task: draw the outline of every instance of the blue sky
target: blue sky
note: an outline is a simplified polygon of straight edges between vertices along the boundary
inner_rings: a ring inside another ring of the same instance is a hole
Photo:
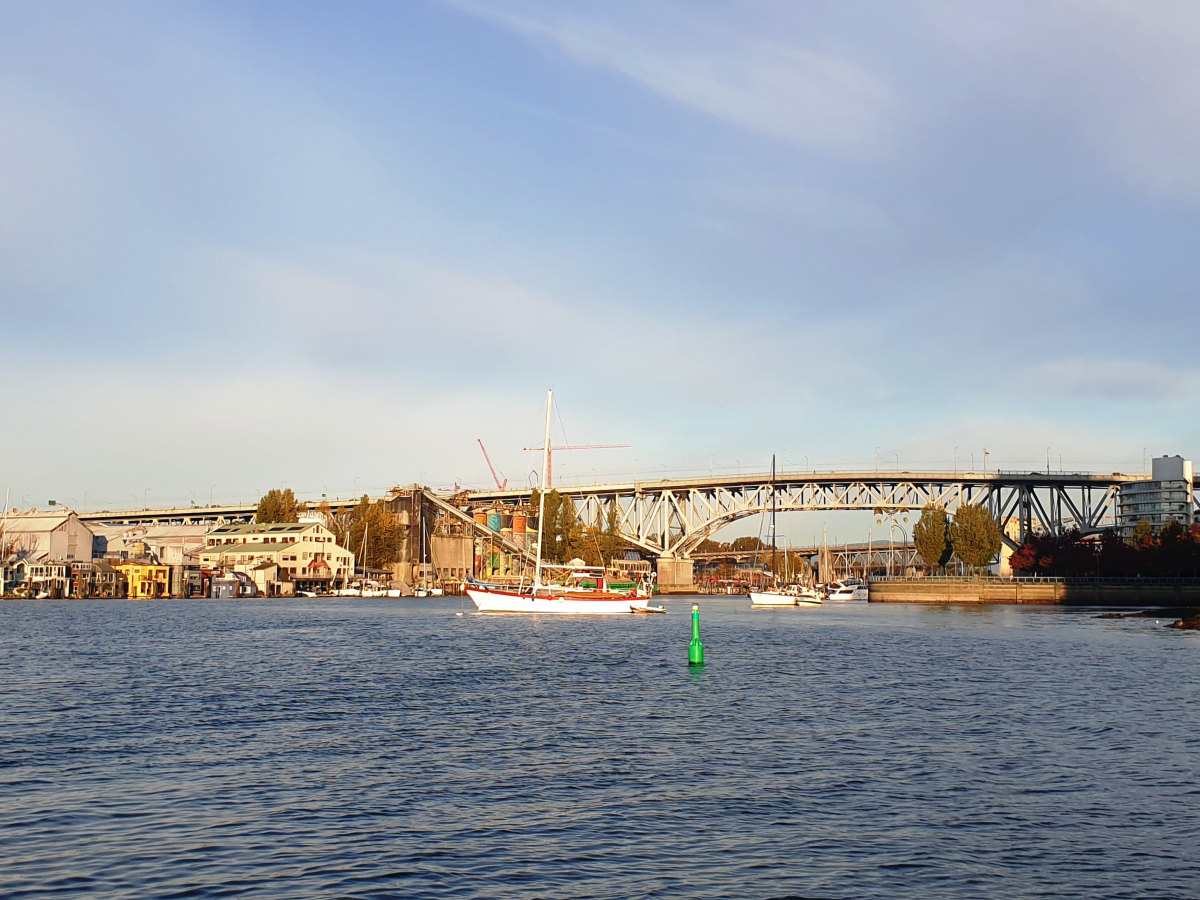
[[[398,482],[489,484],[477,437],[514,482],[538,465],[521,447],[538,441],[545,388],[555,387],[567,440],[633,444],[632,449],[561,455],[560,475],[584,480],[765,468],[775,452],[792,468],[894,465],[915,470],[983,462],[1002,468],[1063,467],[1140,472],[1143,452],[1197,454],[1196,247],[1200,245],[1200,8],[1192,4],[1041,3],[993,4],[410,2],[404,3],[6,3],[0,39],[0,283],[4,344],[0,477],[18,506],[57,500],[91,508],[250,499],[280,483],[306,496],[383,490]]]

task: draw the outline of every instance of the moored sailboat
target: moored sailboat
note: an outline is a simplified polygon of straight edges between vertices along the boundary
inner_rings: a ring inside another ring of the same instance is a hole
[[[602,577],[590,588],[580,584],[547,585],[542,583],[542,553],[546,490],[539,492],[539,511],[534,581],[530,588],[505,589],[492,587],[467,587],[467,593],[479,612],[557,614],[630,614],[637,600],[628,594],[603,590],[604,582]],[[553,392],[548,391],[541,484],[546,485],[549,465]]]
[[[780,584],[776,569],[775,472],[775,459],[773,455],[771,475],[771,494],[772,502],[770,522],[771,546],[772,553],[771,566],[773,586],[765,590],[748,592],[753,607],[804,606],[822,606],[822,595],[812,588],[799,584]]]

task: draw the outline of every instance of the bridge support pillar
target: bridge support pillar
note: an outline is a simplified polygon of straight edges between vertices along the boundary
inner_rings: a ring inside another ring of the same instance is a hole
[[[689,558],[660,557],[657,561],[657,578],[660,593],[695,593],[693,578],[693,560]]]

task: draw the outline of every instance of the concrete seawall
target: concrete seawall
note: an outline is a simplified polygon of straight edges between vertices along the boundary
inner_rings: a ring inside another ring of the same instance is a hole
[[[1092,582],[1072,583],[1047,581],[1029,582],[983,578],[978,581],[932,578],[905,581],[871,582],[869,589],[869,602],[1023,604],[1118,606],[1200,606],[1200,584],[1140,584],[1133,580],[1123,580],[1117,583]]]

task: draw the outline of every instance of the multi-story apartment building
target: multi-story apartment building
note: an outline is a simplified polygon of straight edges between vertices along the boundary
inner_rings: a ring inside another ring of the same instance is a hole
[[[1118,523],[1121,534],[1127,539],[1141,520],[1146,519],[1157,533],[1168,522],[1174,521],[1186,528],[1194,522],[1193,462],[1176,455],[1152,459],[1152,472],[1150,481],[1135,481],[1124,484],[1120,489]]]
[[[288,584],[278,592],[298,590],[325,591],[346,584],[354,575],[354,555],[338,545],[332,532],[319,522],[306,521],[297,523],[235,524],[221,526],[209,533],[205,547],[199,552],[200,564],[207,568],[248,573],[265,563],[277,565],[279,581]]]

